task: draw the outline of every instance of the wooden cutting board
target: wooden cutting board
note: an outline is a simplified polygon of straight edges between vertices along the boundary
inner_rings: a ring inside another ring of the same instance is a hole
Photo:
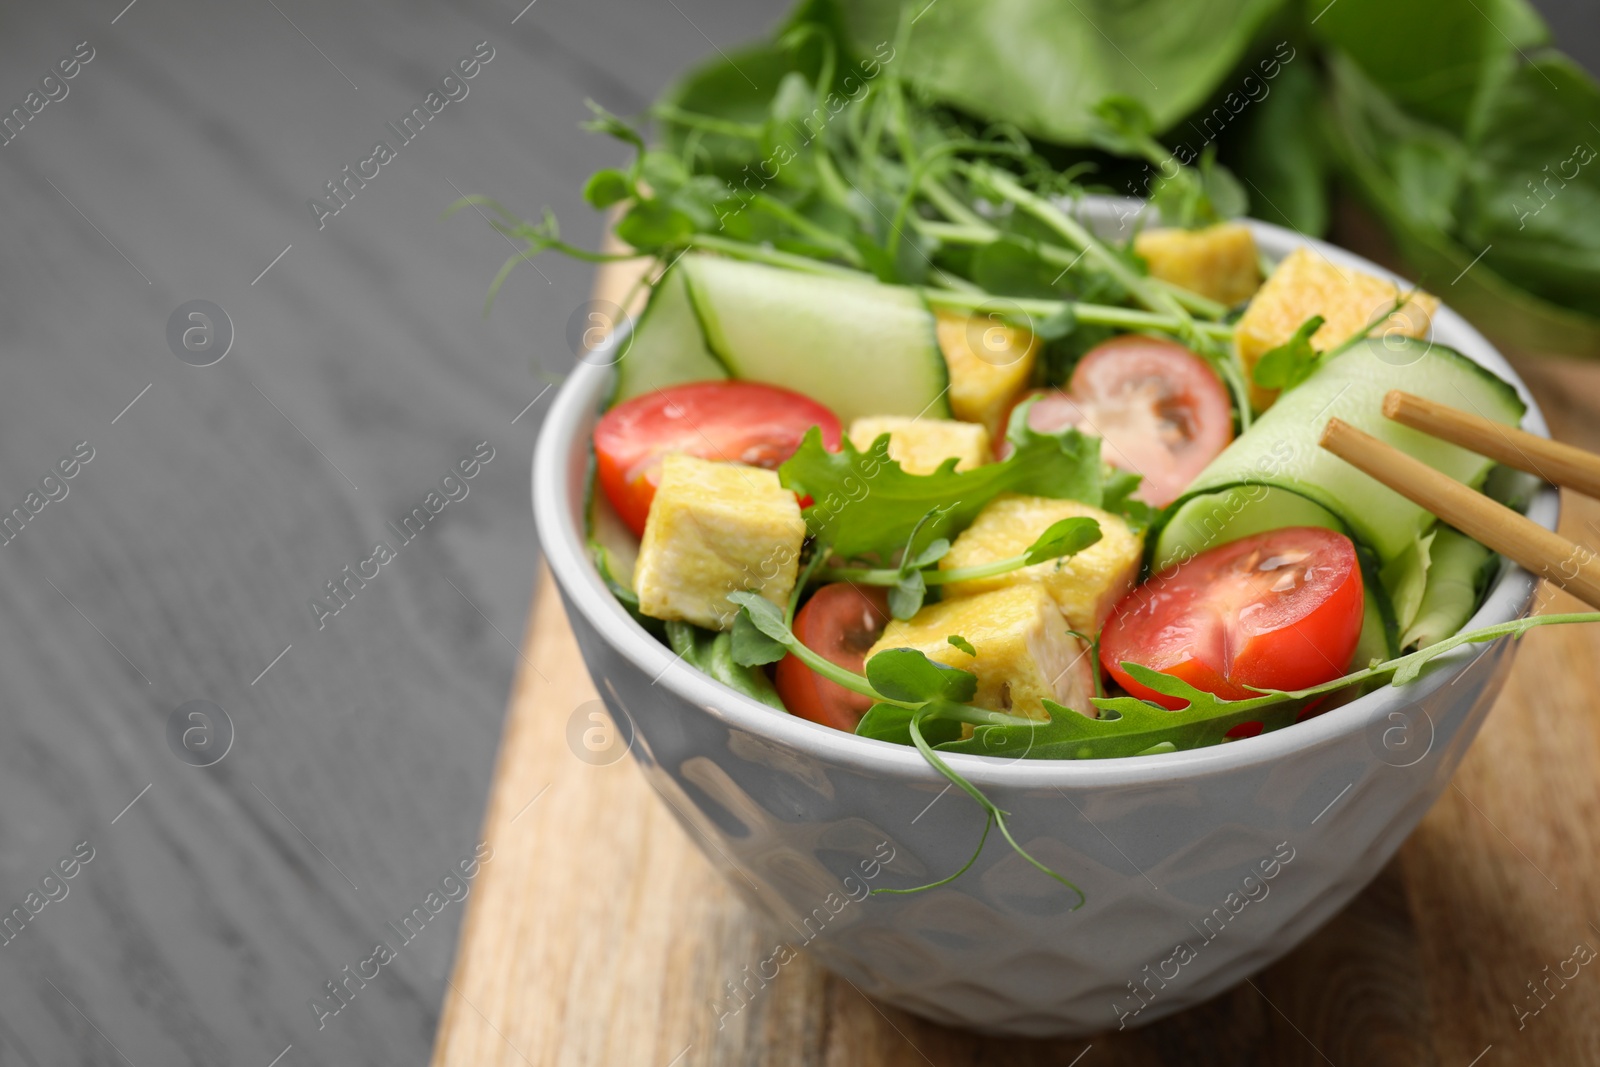
[[[1138,1030],[1070,1041],[1001,1040],[945,1028],[873,1002],[802,955],[758,999],[721,1029],[712,1003],[748,963],[770,956],[788,935],[748,910],[723,882],[628,759],[597,767],[576,757],[566,739],[574,716],[585,729],[595,696],[548,573],[542,572],[483,827],[493,849],[471,896],[437,1036],[434,1064],[452,1067],[696,1067],[1070,1065],[1098,1067],[1187,1063],[1495,1067],[1500,1064],[1600,1064],[1600,958],[1585,966],[1566,961],[1600,952],[1600,787],[1600,627],[1539,630],[1525,638],[1507,689],[1443,798],[1372,885],[1324,928],[1279,963],[1208,1004]],[[1600,451],[1600,366],[1520,361],[1559,438]],[[1562,529],[1570,536],[1600,547],[1600,504],[1568,495]],[[632,278],[620,272],[601,275],[600,293],[619,300]],[[1546,610],[1581,610],[1574,600],[1555,592]]]

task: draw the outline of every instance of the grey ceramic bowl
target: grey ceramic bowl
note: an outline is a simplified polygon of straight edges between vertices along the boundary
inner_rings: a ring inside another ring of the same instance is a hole
[[[1214,996],[1287,952],[1345,905],[1383,866],[1443,790],[1503,685],[1515,646],[1510,641],[1462,649],[1411,687],[1383,689],[1285,730],[1198,751],[1101,761],[1013,761],[954,755],[949,761],[1008,813],[1019,842],[1083,889],[1086,903],[1018,858],[995,834],[969,872],[947,887],[911,896],[866,895],[871,888],[915,886],[952,873],[966,861],[984,827],[980,810],[908,748],[859,738],[772,711],[685,666],[637,625],[605,589],[586,551],[582,523],[589,434],[612,373],[602,360],[580,366],[560,390],[533,457],[533,495],[538,532],[590,673],[613,717],[633,735],[632,755],[708,857],[796,949],[807,950],[868,994],[939,1022],[1010,1035],[1074,1035],[1140,1025]],[[1542,416],[1504,359],[1456,313],[1438,313],[1433,336],[1516,383],[1530,407],[1524,427],[1547,434]],[[1518,618],[1530,608],[1535,579],[1505,565],[1471,627]],[[740,991],[703,990],[714,1014],[736,1015],[783,963],[779,956],[728,978]],[[1335,262],[1377,274],[1389,273],[1351,254],[1273,226],[1254,224],[1259,245],[1274,258],[1310,242]],[[1115,231],[1127,205],[1103,201],[1086,209],[1099,229]],[[1547,488],[1532,501],[1531,518],[1554,528],[1558,496]]]

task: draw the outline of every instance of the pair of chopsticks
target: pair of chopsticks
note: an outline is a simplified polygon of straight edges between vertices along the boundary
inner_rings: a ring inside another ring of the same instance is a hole
[[[1334,417],[1321,435],[1320,445],[1480,543],[1577,596],[1592,607],[1600,609],[1600,555],[1549,530],[1382,441]],[[1600,499],[1600,456],[1396,389],[1386,394],[1382,411],[1389,419],[1588,496]]]

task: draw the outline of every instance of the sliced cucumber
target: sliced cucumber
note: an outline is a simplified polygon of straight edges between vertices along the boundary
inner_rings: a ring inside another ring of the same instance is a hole
[[[1330,417],[1338,417],[1465,484],[1478,485],[1492,466],[1487,459],[1386,419],[1380,412],[1384,393],[1397,388],[1472,411],[1507,424],[1518,424],[1526,408],[1511,385],[1453,350],[1426,341],[1386,338],[1365,341],[1326,362],[1308,380],[1286,393],[1202,472],[1156,533],[1153,563],[1158,569],[1210,547],[1262,529],[1305,523],[1341,529],[1387,564],[1411,549],[1434,522],[1434,516],[1318,446],[1319,438]]]
[[[1349,666],[1349,670],[1359,670],[1374,662],[1386,661],[1400,655],[1399,634],[1393,605],[1387,591],[1378,577],[1378,569],[1371,553],[1359,551],[1364,589],[1364,612],[1362,629]]]
[[[696,315],[689,299],[684,272],[675,266],[654,286],[650,299],[631,333],[624,341],[623,353],[616,365],[616,377],[608,406],[669,386],[686,382],[729,378],[729,372],[708,350]]]
[[[1495,555],[1491,550],[1452,528],[1439,524],[1433,540],[1426,586],[1415,618],[1401,637],[1402,648],[1422,647],[1454,634],[1465,624],[1477,607],[1495,561]]]
[[[708,348],[736,378],[770,383],[802,393],[830,408],[846,426],[860,415],[949,416],[947,367],[937,340],[934,317],[921,296],[906,287],[809,274],[709,256],[687,255],[680,263]]]

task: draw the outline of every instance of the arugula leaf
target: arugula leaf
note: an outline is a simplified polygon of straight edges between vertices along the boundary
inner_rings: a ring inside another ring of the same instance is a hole
[[[1260,723],[1264,733],[1291,725],[1306,700],[1387,676],[1397,688],[1414,682],[1433,660],[1462,645],[1484,643],[1508,636],[1513,638],[1543,625],[1600,622],[1600,612],[1527,617],[1456,635],[1419,650],[1351,673],[1324,684],[1296,691],[1261,690],[1260,695],[1233,701],[1221,698],[1144,666],[1127,662],[1121,665],[1138,683],[1189,703],[1175,712],[1131,696],[1092,699],[1102,717],[1093,720],[1048,701],[1049,723],[978,724],[970,738],[939,744],[940,751],[1034,759],[1077,759],[1122,757],[1142,754],[1169,744],[1179,751],[1222,743],[1230,729],[1245,723]]]
[[[1105,510],[1122,516],[1134,532],[1139,533],[1148,530],[1160,510],[1132,497],[1142,480],[1142,475],[1114,468],[1109,473],[1103,488],[1103,498],[1100,506]]]
[[[928,475],[910,475],[888,456],[888,438],[881,437],[863,453],[846,438],[839,452],[827,451],[816,428],[809,430],[795,454],[778,469],[783,484],[815,501],[804,513],[809,533],[829,542],[837,554],[849,558],[875,553],[886,560],[901,547],[931,509],[946,504],[946,509],[926,522],[923,532],[937,539],[966,527],[996,494],[1007,492],[1071,499],[1101,507],[1106,495],[1107,472],[1100,459],[1100,440],[1071,428],[1043,435],[1028,427],[1025,419],[1013,418],[1009,437],[1014,451],[1004,460],[957,473],[953,459]]]
[[[1288,340],[1264,353],[1255,366],[1252,377],[1256,385],[1270,389],[1289,389],[1310,377],[1318,365],[1320,353],[1311,346],[1311,338],[1326,322],[1322,315],[1314,315],[1301,324]]]
[[[933,661],[920,651],[908,648],[893,648],[876,653],[865,663],[866,677],[872,687],[889,699],[913,703],[936,701],[963,703],[971,700],[976,692],[977,677],[969,672]]]

